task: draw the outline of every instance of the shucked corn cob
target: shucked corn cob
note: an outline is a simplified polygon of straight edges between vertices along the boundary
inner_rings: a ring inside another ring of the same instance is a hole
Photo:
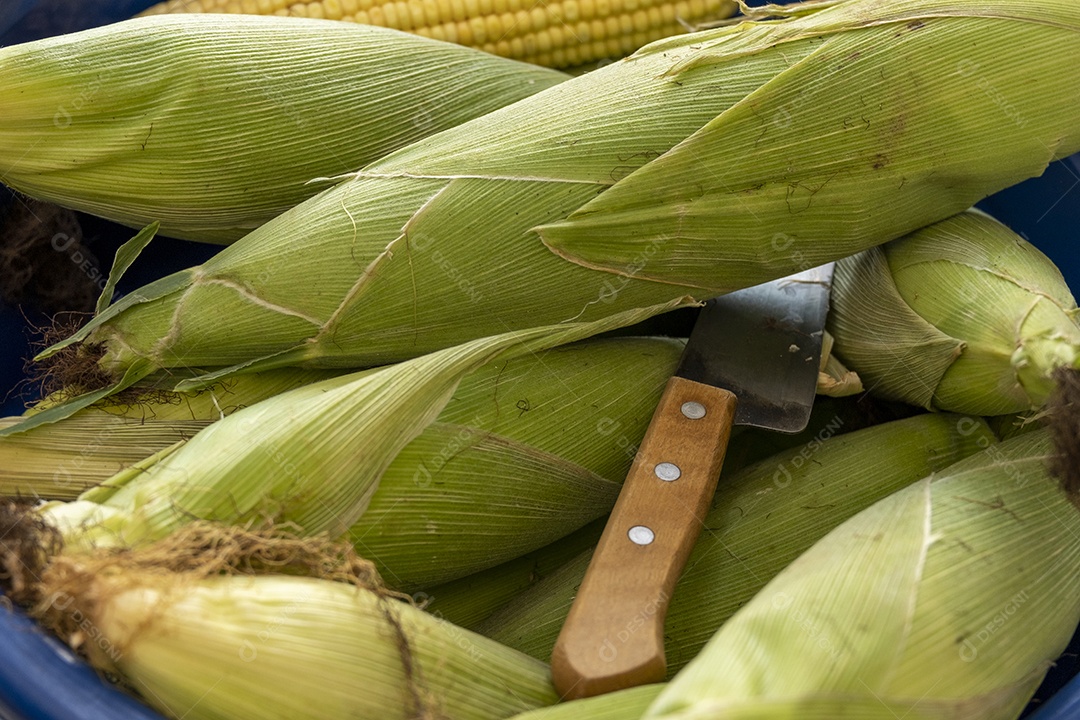
[[[1052,373],[1060,366],[1080,371],[1080,311],[1058,268],[1035,247],[998,222],[978,211],[970,211],[920,230],[911,235],[838,262],[829,325],[836,342],[835,351],[859,373],[876,394],[933,409],[989,415],[1023,412],[1043,406],[1053,387]]]
[[[322,18],[382,26],[469,46],[506,57],[553,67],[572,67],[604,59],[623,57],[652,41],[685,32],[693,26],[731,16],[737,4],[730,0],[556,0],[547,3],[530,0],[378,0],[168,0],[150,8],[145,14],[172,13],[241,13]]]
[[[224,374],[282,365],[363,366],[389,362],[509,328],[594,318],[691,294],[704,299],[874,246],[964,210],[984,195],[1041,172],[1051,159],[1080,150],[1080,67],[1068,59],[1080,52],[1080,7],[1074,3],[1003,0],[991,6],[969,0],[854,1],[790,7],[797,17],[723,28],[655,43],[636,55],[409,146],[369,166],[352,179],[263,226],[202,266],[171,275],[120,300],[53,353],[75,341],[100,346],[118,388],[161,366],[220,367],[195,383],[212,381]],[[999,106],[1001,97],[1025,111],[1022,126]]]
[[[674,673],[694,658],[716,630],[780,571],[840,523],[875,502],[994,443],[993,435],[981,420],[953,415],[920,415],[830,438],[828,431],[803,446],[772,456],[723,479],[704,527],[671,600],[665,627],[665,647],[669,672]],[[476,628],[480,632],[546,662],[589,561],[591,550],[563,567]],[[630,635],[611,639],[614,646],[630,640]]]
[[[560,73],[380,28],[269,17],[170,16],[141,19],[0,49],[0,182],[32,196],[138,227],[160,220],[163,232],[174,237],[228,243],[328,187],[311,180],[353,171],[406,144],[513,102],[566,78]]]
[[[865,509],[818,542],[734,615],[652,704],[642,718],[836,718],[948,720],[1009,720],[1018,716],[1054,660],[1066,646],[1080,618],[1080,518],[1045,467],[1053,451],[1047,434],[1040,430],[996,445]]]

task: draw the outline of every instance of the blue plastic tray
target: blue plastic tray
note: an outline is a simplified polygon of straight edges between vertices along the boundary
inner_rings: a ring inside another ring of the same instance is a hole
[[[19,612],[0,605],[0,717],[13,720],[160,720],[160,716],[108,684],[56,640],[42,632]],[[1051,166],[1044,175],[986,199],[980,206],[1030,240],[1058,264],[1076,295],[1080,295],[1080,259],[1074,229],[1080,227],[1080,154]],[[120,20],[149,7],[155,0],[0,0],[0,47]],[[23,398],[3,396],[23,382],[22,365],[30,351],[28,323],[42,320],[32,308],[6,308],[0,305],[0,411],[4,416],[22,413]],[[1080,680],[1077,676],[1080,633],[1056,666],[1052,669],[1029,710],[1031,720],[1072,720],[1080,716]],[[204,261],[216,251],[213,247],[158,238],[125,277],[119,289],[123,294],[166,274]],[[133,231],[85,216],[84,232],[94,253],[108,259]],[[0,190],[0,204],[12,201],[9,193]]]

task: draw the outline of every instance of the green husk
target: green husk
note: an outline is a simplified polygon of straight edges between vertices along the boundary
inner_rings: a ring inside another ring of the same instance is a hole
[[[132,388],[126,393],[106,399],[56,423],[38,427],[28,432],[0,438],[0,495],[23,495],[52,500],[71,500],[133,465],[188,439],[212,422],[247,406],[294,388],[332,377],[339,373],[325,371],[285,368],[229,378],[205,389],[183,393],[166,390],[149,383]],[[64,399],[49,396],[27,411],[29,415],[40,413]],[[12,427],[22,421],[21,417],[0,418],[0,427]]]
[[[511,328],[597,318],[687,295],[705,299],[878,245],[963,210],[983,196],[1042,172],[1049,162],[1080,149],[1080,125],[1076,121],[1080,68],[1068,59],[1080,52],[1080,9],[1072,2],[941,0],[853,0],[796,7],[791,18],[748,22],[660,41],[625,59],[409,146],[367,166],[350,180],[270,222],[203,265],[164,278],[123,299],[68,341],[105,346],[101,365],[115,377],[173,365],[221,369],[205,378],[270,366],[364,366],[394,361]]]
[[[790,434],[746,426],[737,426],[733,428],[732,438],[725,454],[721,477],[729,477],[746,467],[793,449],[817,448],[825,439],[917,414],[916,410],[903,406],[892,406],[864,396],[836,398],[819,395],[815,398],[806,428],[798,433]],[[818,390],[822,389],[819,381]]]
[[[672,373],[683,346],[681,341],[657,338],[626,338],[586,342],[533,355],[491,363],[464,377],[438,421],[461,427],[456,433],[440,432],[441,441],[426,440],[427,452],[416,451],[392,464],[404,487],[419,494],[457,454],[457,467],[467,466],[476,452],[471,446],[491,442],[513,445],[509,452],[522,454],[523,462],[547,454],[555,472],[576,464],[585,476],[591,472],[612,481],[622,481],[665,381]],[[210,422],[283,391],[335,376],[335,372],[282,369],[234,377],[206,390],[178,393],[147,386],[83,410],[68,419],[0,440],[0,494],[25,494],[59,500],[73,500],[84,490],[108,480],[120,470],[196,433]],[[0,421],[0,426],[17,423],[18,417]],[[482,475],[477,468],[469,470],[472,476]],[[35,406],[38,411],[50,401]]]
[[[390,30],[351,24],[278,17],[181,15],[144,18],[0,49],[0,180],[23,193],[139,228],[158,220],[165,235],[221,243],[231,242],[328,187],[329,183],[310,180],[352,172],[395,149],[508,104],[566,79],[561,73]]]
[[[81,648],[96,666],[119,675],[151,705],[173,719],[345,720],[351,718],[493,720],[557,702],[547,665],[429,615],[386,592],[372,566],[344,547],[316,538],[307,539],[209,526],[192,526],[160,542],[132,552],[53,556],[21,567],[12,552],[34,537],[34,530],[17,518],[3,538],[5,579],[22,576],[21,596],[31,602],[31,612],[75,647]]]
[[[512,720],[637,720],[666,685],[654,684],[626,689],[596,697],[562,703],[552,706],[540,708],[513,716]]]
[[[0,439],[0,495],[62,500],[72,499],[123,469],[175,444],[183,442],[207,425],[199,421],[169,421],[145,423],[138,420],[99,414],[82,413],[66,419],[55,425]],[[0,426],[10,426],[20,421],[18,417],[0,418]]]
[[[342,536],[369,509],[384,474],[400,452],[435,420],[465,375],[485,364],[506,357],[533,354],[657,312],[652,307],[599,323],[579,323],[515,332],[473,342],[393,366],[338,377],[308,385],[245,408],[205,428],[182,447],[140,463],[70,503],[45,506],[41,515],[61,528],[70,546],[128,546],[152,541],[195,519],[232,524],[293,524],[303,533]],[[384,492],[403,492],[402,484],[416,492],[407,502],[423,504],[425,493],[417,485],[414,465],[412,472],[392,473]],[[573,482],[566,475],[567,460],[559,459],[548,467],[562,467],[562,484],[550,479],[555,503],[568,484],[587,478],[595,482],[594,472],[581,468]],[[551,450],[542,447],[531,451],[518,449],[518,456],[551,457]],[[432,465],[434,477],[426,495],[438,497],[438,473],[446,468]],[[561,531],[566,534],[589,519],[576,517]],[[501,450],[513,445],[510,439],[493,438]],[[668,372],[673,361],[671,343],[666,343]],[[540,537],[533,547],[540,547],[555,537]],[[597,505],[593,517],[602,513],[607,505]],[[660,385],[655,375],[645,384]],[[569,501],[582,500],[586,495],[574,495]],[[468,567],[463,574],[483,567]],[[599,484],[614,485],[601,478]]]
[[[435,616],[462,627],[473,629],[510,601],[553,573],[582,552],[595,546],[606,523],[606,517],[589,523],[573,533],[537,550],[483,571],[426,590],[414,595],[415,600],[423,603],[426,610]]]
[[[581,466],[607,479],[622,482],[636,453],[637,445],[649,424],[665,383],[674,372],[685,343],[679,339],[639,338],[597,339],[490,363],[465,376],[439,417],[440,422],[465,424],[533,446]],[[436,473],[440,458],[433,458],[426,467],[427,473]]]
[[[838,524],[880,499],[993,443],[993,435],[981,420],[945,414],[916,416],[833,437],[816,437],[803,446],[779,454],[723,478],[703,530],[671,600],[665,626],[665,644],[669,673],[673,674],[696,656],[715,631],[780,571]],[[477,627],[479,632],[540,659],[547,660],[591,556],[591,549],[564,566]]]
[[[372,559],[389,584],[396,589],[410,592],[435,583],[449,581],[512,559],[550,543],[606,513],[613,506],[621,486],[564,459],[517,442],[467,426],[433,423],[399,453],[381,478],[379,486],[361,517],[351,526],[348,536],[361,554]],[[418,468],[448,446],[454,448],[453,456],[441,465],[436,476],[429,481],[418,475]]]
[[[406,687],[410,684],[400,668],[400,650],[377,596],[342,584],[304,578],[269,577],[263,578],[225,578],[204,582],[158,613],[161,630],[143,629],[121,658],[120,667],[146,691],[149,702],[179,718],[318,719],[365,717],[408,720]],[[446,720],[493,720],[530,708],[557,702],[546,665],[402,604],[395,609],[430,705]],[[106,635],[116,627],[121,633],[131,617],[156,597],[131,591],[114,599],[100,626]]]
[[[874,394],[928,408],[984,415],[1014,414],[1042,407],[1053,388],[1053,372],[1059,367],[1080,369],[1080,311],[1060,271],[1038,249],[995,220],[979,212],[969,211],[838,263],[828,327],[836,340],[835,352],[860,375]]]
[[[900,713],[909,718],[1001,720],[1017,716],[1071,636],[1080,617],[1080,519],[1045,467],[1054,450],[1047,434],[1042,430],[1003,442],[874,504],[830,533],[771,582],[718,632],[698,657],[670,683],[643,718],[724,718],[837,717],[842,711],[861,718],[888,718]]]
[[[178,392],[166,389],[170,384],[166,378],[150,378],[148,382],[133,388],[123,395],[110,398],[87,409],[142,421],[175,420],[197,420],[212,422],[243,408],[295,388],[337,376],[340,372],[308,370],[297,368],[283,368],[268,371],[235,376],[205,388],[184,392]],[[48,408],[49,398],[37,405],[31,412],[38,412]]]
[[[410,592],[513,560],[565,535],[608,511],[612,506],[666,382],[674,370],[683,346],[679,340],[627,338],[590,341],[529,356],[491,363],[466,376],[435,423],[401,451],[384,474],[369,506],[348,533],[363,556],[371,558],[394,588]]]
[[[491,595],[477,599],[475,581],[467,579],[469,612],[480,612],[536,571],[536,560],[521,557],[609,511],[683,345],[680,341],[628,338],[596,341],[552,350],[537,358],[528,357],[489,364],[465,378],[439,419],[399,453],[383,476],[368,508],[348,533],[360,553],[371,558],[395,589],[410,592],[506,562],[512,566],[486,579]],[[734,442],[732,463],[793,446],[816,446],[824,438],[854,429],[867,422],[850,403],[824,401],[813,415],[808,430],[798,435],[745,432]],[[570,555],[563,545],[555,552]]]

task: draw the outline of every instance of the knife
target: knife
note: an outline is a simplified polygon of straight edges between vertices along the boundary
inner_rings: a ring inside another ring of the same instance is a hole
[[[792,434],[806,428],[814,398],[833,270],[832,263],[711,300],[702,308],[674,376],[668,382],[552,652],[551,664],[554,686],[564,699],[582,698],[665,679],[666,666],[662,631],[669,601],[710,508],[733,424],[748,425]]]

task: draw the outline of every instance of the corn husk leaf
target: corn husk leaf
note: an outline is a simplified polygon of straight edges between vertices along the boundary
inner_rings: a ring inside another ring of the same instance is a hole
[[[429,611],[461,626],[473,628],[526,590],[556,571],[576,556],[595,545],[607,519],[601,519],[586,526],[574,534],[538,550],[492,568],[434,588],[427,588],[416,597],[424,601]],[[788,435],[737,427],[725,456],[723,477],[730,476],[745,466],[792,447],[802,447],[808,442],[865,427],[873,422],[882,422],[886,416],[873,417],[861,404],[819,397],[814,406],[807,429],[803,433]],[[646,423],[645,417],[658,400],[648,393],[648,409],[642,408],[642,415],[626,423],[625,416],[617,417],[608,412],[596,427],[598,432],[611,438],[613,447],[620,449],[621,463],[628,461],[637,451],[637,438],[643,435]],[[642,361],[635,372],[618,374],[618,385],[628,388],[646,364]],[[554,349],[546,355],[571,352],[576,347],[594,347],[600,343],[594,341],[580,345]],[[629,467],[620,464],[620,472],[606,476],[613,479],[624,477]],[[579,437],[579,432],[570,431],[559,434],[564,438]],[[647,350],[667,349],[664,344]],[[462,394],[464,381],[454,399]],[[482,374],[477,373],[468,377],[466,382]],[[499,377],[504,377],[509,373],[501,371]],[[546,360],[542,365],[547,367],[552,364]],[[681,349],[682,343],[672,343]]]
[[[683,346],[681,341],[658,338],[623,338],[572,345],[525,357],[491,363],[466,376],[439,417],[441,422],[465,423],[475,431],[492,432],[568,460],[612,480],[622,480],[664,384],[673,371]],[[122,469],[178,441],[189,438],[209,422],[287,390],[338,375],[332,372],[288,368],[236,376],[204,390],[180,393],[140,384],[131,394],[113,397],[83,410],[71,418],[30,430],[25,441],[16,436],[0,439],[0,492],[71,501],[86,489],[106,481]],[[417,461],[415,482],[429,483],[451,452],[452,442]],[[55,403],[48,397],[30,412],[39,412]],[[14,425],[20,419],[11,418],[0,425]],[[115,416],[133,421],[119,424]],[[34,447],[32,459],[24,454]]]
[[[395,458],[384,475],[369,507],[349,531],[359,553],[374,560],[386,579],[399,590],[413,591],[513,560],[567,534],[610,510],[661,393],[681,354],[683,342],[658,338],[622,338],[596,340],[490,363],[465,376],[439,418]]]
[[[1080,69],[1066,59],[1080,51],[1080,8],[1062,0],[1036,6],[1025,0],[911,0],[883,5],[875,0],[852,0],[781,20],[743,23],[658,42],[629,57],[402,149],[364,168],[357,176],[269,223],[198,268],[182,271],[121,300],[70,340],[105,344],[104,368],[119,376],[129,365],[219,367],[226,373],[280,365],[363,366],[397,360],[510,328],[595,318],[689,294],[701,298],[749,286],[880,244],[963,210],[987,194],[1042,172],[1050,161],[1080,149],[1080,128],[1075,119]]]
[[[576,323],[519,331],[476,341],[374,371],[364,371],[304,386],[241,410],[207,427],[179,449],[162,458],[130,468],[77,502],[45,507],[42,514],[65,531],[69,545],[134,544],[162,537],[181,525],[197,519],[228,524],[261,523],[292,523],[307,534],[343,535],[366,509],[383,473],[400,451],[437,417],[464,375],[502,356],[533,353],[633,322],[663,309],[649,308],[596,323]]]
[[[150,377],[130,389],[129,393],[108,398],[81,411],[80,414],[107,414],[146,422],[163,421],[197,421],[212,422],[247,406],[301,386],[340,375],[341,372],[292,368],[279,369],[234,376],[204,388],[187,392],[177,392],[170,389],[175,383],[175,378]],[[27,416],[39,413],[64,402],[63,393],[48,396],[35,404],[26,412]]]
[[[1045,467],[1052,450],[1047,433],[1039,431],[999,444],[898,492],[856,515],[824,538],[776,578],[720,630],[694,662],[672,681],[643,717],[650,718],[804,717],[823,717],[846,706],[864,717],[882,717],[903,707],[911,718],[1013,718],[1021,711],[1051,663],[1065,647],[1080,617],[1080,520]]]
[[[1045,255],[1003,225],[978,211],[970,211],[923,229],[911,235],[837,263],[829,327],[837,342],[835,352],[861,375],[875,394],[929,408],[988,415],[1016,413],[1040,407],[1053,389],[1052,374],[1057,367],[1080,367],[1080,311],[1060,272]]]
[[[414,595],[414,599],[423,603],[426,610],[435,616],[462,627],[473,629],[493,613],[530,588],[556,571],[568,562],[597,543],[606,523],[606,517],[590,523],[575,532],[544,547],[483,571],[426,590]]]
[[[438,620],[414,608],[348,584],[302,577],[223,577],[167,583],[158,577],[113,575],[96,588],[103,595],[91,621],[105,648],[115,652],[114,662],[153,706],[173,718],[288,720],[368,717],[405,720],[416,691],[426,706],[449,720],[493,720],[558,701],[546,665],[476,635]],[[400,638],[405,637],[411,666],[406,674]]]
[[[673,674],[693,659],[716,630],[772,578],[838,524],[882,498],[993,443],[993,435],[981,420],[949,415],[921,415],[833,437],[819,435],[802,446],[750,466],[722,480],[701,534],[672,598],[665,625],[665,647],[669,672]],[[477,631],[541,659],[547,660],[592,553],[587,551],[481,624]]]
[[[398,590],[412,591],[494,566],[556,540],[611,510],[622,484],[604,478],[562,458],[515,441],[468,426],[434,423],[401,451],[382,476],[379,487],[359,521],[353,524],[348,535],[359,553],[375,562],[382,576]],[[417,468],[447,448],[453,448],[452,455],[430,479],[418,473]]]
[[[641,716],[650,704],[665,686],[661,684],[651,684],[618,691],[595,697],[565,702],[515,715],[511,720],[635,720]]]
[[[544,352],[490,363],[467,375],[441,413],[438,421],[468,425],[535,447],[586,468],[608,480],[623,482],[667,380],[674,373],[685,343],[677,339],[624,337],[599,339],[558,347]],[[424,467],[430,473],[437,471],[440,460],[436,457]]]
[[[145,423],[138,420],[101,414],[81,413],[52,426],[0,439],[0,495],[17,495],[48,499],[72,499],[122,470],[166,448],[189,439],[207,424],[200,421],[168,421]],[[0,426],[10,426],[21,421],[18,417],[0,418]]]
[[[726,451],[721,474],[722,478],[730,477],[748,466],[788,451],[818,445],[825,439],[919,414],[917,410],[905,405],[891,405],[862,396],[855,398],[834,398],[819,394],[815,399],[806,428],[800,433],[788,434],[746,426],[737,426],[733,428],[732,438]],[[819,382],[818,391],[822,389]]]
[[[355,170],[397,148],[510,103],[566,79],[561,73],[382,28],[280,17],[185,15],[143,18],[0,49],[0,164],[4,183],[24,193],[139,228],[157,220],[166,236],[229,243],[326,188],[329,183],[309,181]]]
[[[848,369],[832,352],[834,340],[830,332],[824,331],[816,392],[820,395],[831,397],[846,397],[862,393],[864,388],[858,374]]]

